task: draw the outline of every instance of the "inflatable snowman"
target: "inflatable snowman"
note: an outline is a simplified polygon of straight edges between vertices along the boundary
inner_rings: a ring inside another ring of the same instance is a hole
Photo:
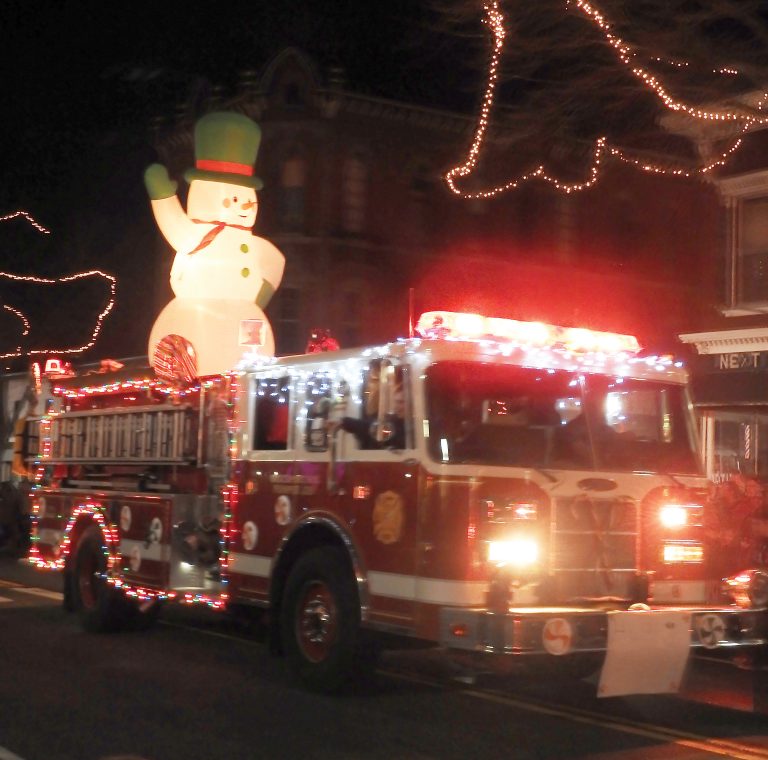
[[[252,234],[258,207],[256,192],[263,185],[253,172],[261,136],[259,126],[241,113],[217,112],[202,117],[195,126],[195,166],[184,174],[190,184],[186,213],[176,194],[176,183],[170,180],[166,167],[155,163],[145,171],[145,181],[157,226],[176,252],[169,281],[176,297],[161,311],[151,331],[148,349],[149,359],[158,375],[170,380],[185,380],[222,373],[233,369],[246,353],[274,356],[274,336],[263,310],[282,280],[285,258],[273,244]]]

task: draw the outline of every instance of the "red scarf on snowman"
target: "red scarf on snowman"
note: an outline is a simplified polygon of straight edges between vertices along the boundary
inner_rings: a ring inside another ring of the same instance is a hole
[[[253,227],[225,223],[217,221],[213,222],[195,219],[191,219],[195,224],[213,224],[213,228],[206,233],[194,249],[190,251],[188,255],[192,255],[209,246],[225,227],[229,227],[241,230],[250,231]]]

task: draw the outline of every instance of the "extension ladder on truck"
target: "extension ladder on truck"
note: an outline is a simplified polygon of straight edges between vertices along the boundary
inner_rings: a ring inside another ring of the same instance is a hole
[[[42,435],[51,439],[45,460],[57,463],[71,463],[180,464],[195,461],[197,449],[197,410],[188,405],[155,405],[120,409],[76,411],[51,416],[47,433],[39,420],[30,420],[27,433],[27,451],[44,453]],[[36,437],[38,445],[32,445]]]

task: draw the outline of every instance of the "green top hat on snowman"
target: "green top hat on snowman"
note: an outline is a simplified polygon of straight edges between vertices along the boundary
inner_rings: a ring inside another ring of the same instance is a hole
[[[246,116],[232,112],[214,112],[204,116],[196,123],[194,132],[195,148],[195,167],[187,170],[184,176],[187,181],[200,180],[220,182],[248,187],[258,190],[264,186],[260,178],[254,176],[254,167],[261,139],[261,131],[258,125]]]

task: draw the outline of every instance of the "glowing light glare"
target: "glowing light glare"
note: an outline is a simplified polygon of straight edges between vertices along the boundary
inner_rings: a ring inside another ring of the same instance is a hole
[[[509,340],[520,340],[528,345],[539,346],[544,346],[553,343],[553,332],[552,327],[540,322],[522,322],[511,320],[495,318],[486,318],[487,331],[492,335]]]
[[[466,158],[463,163],[452,168],[443,177],[452,192],[466,199],[489,198],[506,191],[513,190],[533,179],[543,180],[562,192],[568,194],[589,188],[598,181],[602,160],[606,154],[646,172],[686,177],[707,173],[716,167],[724,165],[728,159],[741,145],[742,141],[738,139],[720,155],[705,165],[693,170],[669,165],[664,166],[626,154],[621,148],[608,145],[606,136],[600,136],[595,140],[591,164],[582,182],[564,182],[551,174],[541,165],[506,182],[488,189],[471,192],[460,190],[456,181],[472,174],[476,166],[485,140],[498,82],[498,70],[505,37],[504,16],[499,6],[499,0],[487,0],[483,5],[484,13],[483,22],[491,31],[492,47],[485,87],[475,130]],[[595,6],[583,0],[565,0],[566,7],[572,3],[599,29],[610,46],[614,48],[621,63],[670,110],[684,113],[695,119],[720,122],[741,123],[743,133],[754,126],[768,123],[768,116],[760,116],[744,111],[726,111],[708,110],[689,105],[672,97],[660,81],[637,63],[637,53],[625,42],[611,32],[611,26]],[[716,72],[726,76],[733,76],[739,73],[731,69],[723,69]],[[762,111],[762,103],[768,96],[766,92],[755,110]]]
[[[538,513],[538,506],[534,503],[521,503],[513,506],[513,513],[514,519],[521,520],[533,520],[537,519]]]
[[[662,525],[668,528],[677,528],[684,527],[687,523],[688,512],[683,506],[670,504],[661,507],[659,513],[659,518]]]
[[[503,341],[528,347],[560,347],[572,352],[609,354],[636,353],[641,349],[635,336],[578,328],[568,328],[536,322],[527,322],[509,319],[484,317],[480,315],[442,311],[423,312],[417,323],[416,330],[421,337],[436,339],[475,340],[485,339]]]
[[[504,541],[490,541],[488,547],[488,559],[490,563],[498,565],[510,565],[517,568],[523,568],[534,564],[538,561],[539,551],[537,541],[527,538],[518,538]]]
[[[457,333],[470,337],[481,337],[485,331],[485,320],[481,315],[465,313],[455,314],[454,327]]]
[[[703,545],[696,543],[668,542],[662,546],[662,559],[665,564],[695,564],[702,563],[704,558]]]

